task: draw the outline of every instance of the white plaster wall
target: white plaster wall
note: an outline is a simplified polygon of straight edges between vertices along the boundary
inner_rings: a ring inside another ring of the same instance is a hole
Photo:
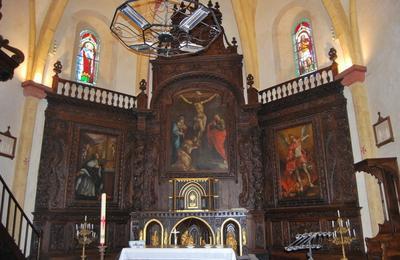
[[[311,0],[283,0],[279,1],[258,1],[256,20],[257,41],[259,58],[260,74],[261,89],[266,88],[295,77],[295,68],[292,43],[291,33],[294,23],[304,16],[311,20],[313,31],[314,41],[317,57],[318,68],[322,68],[331,64],[328,55],[329,49],[333,47],[337,48],[339,58],[342,52],[336,41],[332,39],[331,27],[332,27],[330,19],[321,1]],[[340,57],[336,62],[341,63]]]
[[[7,126],[11,126],[11,134],[19,138],[24,97],[22,91],[21,84],[25,79],[27,62],[25,56],[25,60],[14,72],[14,79],[4,82],[0,82],[0,131],[3,132],[7,130]],[[1,11],[3,16],[0,22],[0,31],[2,36],[10,41],[10,45],[23,51],[26,57],[28,46],[28,41],[27,37],[28,33],[28,23],[27,19],[28,15],[28,0],[16,0],[12,1],[3,1],[3,5]],[[0,157],[0,174],[6,182],[9,187],[11,187],[14,175],[15,161],[5,157]]]
[[[367,70],[365,85],[368,91],[369,105],[372,123],[376,122],[378,118],[377,113],[381,112],[382,116],[390,116],[394,134],[395,142],[390,143],[377,149],[378,153],[378,157],[400,157],[400,104],[399,100],[400,94],[400,76],[399,72],[400,64],[400,54],[399,50],[400,42],[400,16],[398,15],[400,11],[400,1],[394,0],[379,1],[373,0],[358,1],[357,7],[360,29],[360,35],[364,59]]]
[[[49,54],[44,77],[44,83],[49,86],[51,85],[53,70],[53,64],[59,59],[63,65],[63,70],[61,77],[68,79],[75,80],[75,68],[76,56],[79,51],[78,43],[80,30],[89,29],[94,31],[99,37],[101,43],[100,52],[99,70],[96,86],[130,94],[134,94],[134,84],[136,76],[136,55],[125,48],[111,33],[109,28],[115,9],[122,2],[114,0],[113,1],[105,0],[88,0],[84,1],[70,0],[65,10],[64,14],[56,31],[54,38],[58,46],[56,52]]]

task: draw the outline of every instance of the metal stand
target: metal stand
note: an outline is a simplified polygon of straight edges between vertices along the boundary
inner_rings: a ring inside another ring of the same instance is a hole
[[[310,233],[297,234],[295,238],[297,239],[286,247],[285,246],[285,250],[289,252],[293,251],[302,250],[308,250],[307,255],[307,259],[309,260],[313,260],[312,251],[312,249],[319,249],[323,246],[319,243],[313,243],[314,241],[313,240],[319,237],[329,237],[331,236],[331,232],[308,232]]]

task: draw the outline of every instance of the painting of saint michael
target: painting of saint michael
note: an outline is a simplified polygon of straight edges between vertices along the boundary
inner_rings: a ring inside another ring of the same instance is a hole
[[[280,182],[281,192],[281,198],[311,197],[315,197],[319,196],[319,178],[314,158],[315,156],[312,124],[310,123],[284,129],[277,132],[277,146],[279,153]]]
[[[207,172],[212,171],[223,172],[227,172],[228,168],[227,151],[227,138],[226,109],[221,103],[221,97],[218,93],[196,90],[177,94],[174,98],[170,113],[171,124],[170,125],[170,141],[168,146],[170,151],[168,170],[179,172],[194,172],[198,171]]]

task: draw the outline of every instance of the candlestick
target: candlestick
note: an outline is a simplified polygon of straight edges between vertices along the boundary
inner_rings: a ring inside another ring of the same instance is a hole
[[[348,218],[345,222],[345,225],[343,225],[343,220],[340,216],[340,212],[338,209],[337,214],[338,214],[338,218],[336,221],[338,225],[336,229],[334,227],[333,229],[332,236],[333,238],[329,241],[334,244],[341,246],[342,250],[342,256],[341,260],[345,260],[349,259],[346,256],[345,249],[345,245],[349,245],[354,239],[355,241],[355,237],[351,237],[351,235],[350,222]]]
[[[75,225],[76,229],[76,238],[78,241],[82,246],[82,253],[81,258],[82,260],[86,259],[85,251],[85,247],[95,240],[96,234],[90,227],[91,225],[87,223],[87,218],[85,215],[85,222],[80,224],[78,227],[78,224]]]
[[[101,197],[101,208],[100,225],[100,245],[104,245],[105,243],[105,236],[106,218],[106,193],[103,193]]]

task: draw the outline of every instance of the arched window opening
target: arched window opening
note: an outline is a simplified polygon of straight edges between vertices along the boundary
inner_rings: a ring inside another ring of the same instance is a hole
[[[311,23],[309,19],[302,19],[300,22],[296,23],[293,29],[293,37],[292,35],[293,43],[294,53],[296,68],[296,76],[300,76],[311,72],[317,70],[317,62],[315,52]]]
[[[100,46],[98,37],[92,32],[88,30],[84,30],[80,33],[79,46],[79,52],[77,56],[76,65],[76,80],[87,84],[91,84],[95,85],[97,80],[99,57],[99,52]]]

